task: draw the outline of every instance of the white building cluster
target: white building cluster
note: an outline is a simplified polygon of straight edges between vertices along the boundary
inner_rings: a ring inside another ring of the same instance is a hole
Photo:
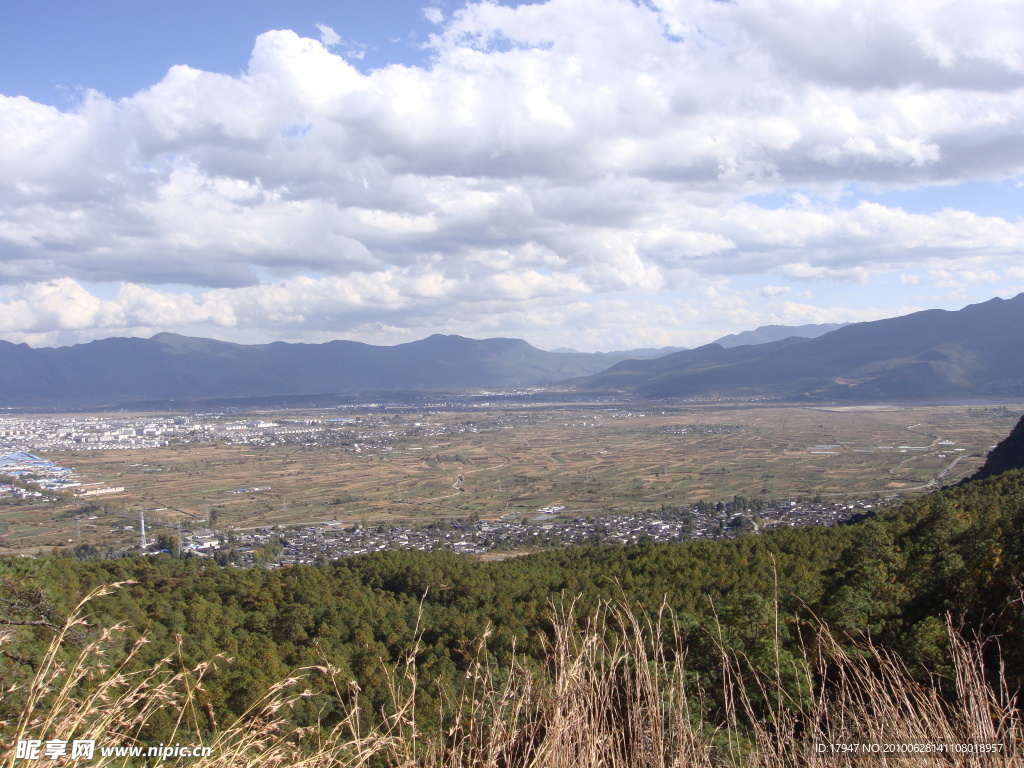
[[[0,455],[0,477],[11,478],[16,482],[0,482],[0,493],[11,495],[24,499],[43,497],[47,491],[51,492],[68,491],[78,486],[77,477],[70,469],[64,468],[33,454],[21,450]]]
[[[49,416],[45,417],[11,417],[0,419],[0,450],[9,450],[27,446],[37,451],[56,450],[104,450],[160,447],[182,434],[188,419],[183,417],[163,419],[143,418],[113,418],[78,416]]]

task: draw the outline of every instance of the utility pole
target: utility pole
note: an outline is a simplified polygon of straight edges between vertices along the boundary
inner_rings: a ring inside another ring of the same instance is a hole
[[[148,546],[146,538],[144,507],[140,507],[140,541],[141,547],[144,551]]]

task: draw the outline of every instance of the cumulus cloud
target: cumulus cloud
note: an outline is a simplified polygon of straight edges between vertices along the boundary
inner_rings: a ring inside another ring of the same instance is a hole
[[[0,334],[90,334],[188,328],[308,338],[361,335],[381,341],[458,327],[471,335],[558,328],[590,318],[590,337],[615,345],[623,321],[639,342],[683,343],[705,333],[687,313],[663,308],[690,301],[718,313],[723,333],[777,310],[753,308],[748,316],[707,302],[706,290],[746,275],[758,278],[757,300],[772,302],[807,280],[869,287],[875,276],[929,270],[935,285],[954,280],[989,286],[1017,262],[1024,224],[963,209],[917,214],[871,202],[843,208],[830,201],[852,186],[880,190],[1018,177],[1024,172],[1024,22],[1008,2],[863,2],[663,0],[642,4],[619,0],[553,0],[515,7],[473,2],[447,15],[429,6],[431,64],[359,71],[334,49],[352,46],[324,23],[318,41],[280,30],[259,36],[245,72],[234,76],[175,66],[154,86],[117,102],[92,91],[64,112],[20,97],[0,96],[0,282],[16,289],[0,307]],[[115,298],[100,300],[88,285],[123,283]],[[792,204],[768,208],[757,200],[765,194],[789,195]],[[869,288],[851,311],[870,311]]]

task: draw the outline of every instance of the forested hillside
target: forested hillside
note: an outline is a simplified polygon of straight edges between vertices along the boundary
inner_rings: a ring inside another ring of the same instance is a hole
[[[796,657],[824,621],[838,637],[852,641],[867,636],[900,654],[909,668],[941,668],[946,662],[946,620],[1013,638],[1022,637],[1019,585],[1024,566],[1024,471],[1018,470],[938,492],[873,519],[847,526],[779,530],[732,540],[567,549],[487,564],[443,553],[393,552],[359,557],[323,565],[278,570],[219,568],[206,562],[166,557],[81,562],[67,557],[4,561],[0,567],[7,620],[42,623],[20,627],[17,639],[5,646],[0,671],[6,684],[27,681],[53,635],[51,625],[93,587],[113,582],[133,582],[88,604],[90,623],[97,627],[128,623],[119,643],[125,650],[144,634],[149,640],[131,663],[143,668],[169,656],[182,669],[225,654],[205,680],[203,698],[215,723],[231,722],[273,684],[299,668],[331,661],[343,679],[356,681],[370,712],[386,710],[393,696],[386,673],[414,648],[419,678],[436,682],[417,689],[418,711],[424,723],[437,719],[444,693],[459,690],[486,639],[485,658],[497,669],[508,669],[514,652],[540,663],[551,635],[554,607],[578,599],[574,612],[581,623],[606,599],[652,616],[665,604],[673,613],[686,644],[687,669],[712,681],[719,673],[723,645],[764,670],[778,666],[780,655]],[[293,714],[297,724],[327,726],[341,718],[344,696],[315,674],[308,681],[316,693]],[[1024,643],[1004,642],[1003,657],[1012,691],[1024,683]],[[25,688],[3,698],[4,716],[16,716]],[[149,725],[155,736],[172,722],[158,718]],[[78,628],[82,643],[94,628]]]

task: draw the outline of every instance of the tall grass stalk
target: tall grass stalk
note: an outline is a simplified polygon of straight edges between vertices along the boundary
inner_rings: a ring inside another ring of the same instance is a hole
[[[139,743],[146,725],[161,708],[175,713],[172,741],[210,746],[211,756],[153,761],[162,765],[327,768],[673,768],[840,766],[1024,768],[1021,714],[1001,678],[992,683],[986,675],[983,644],[949,629],[951,679],[919,682],[899,657],[869,642],[850,649],[822,627],[791,669],[781,670],[783,654],[775,653],[775,672],[765,673],[719,644],[720,701],[713,709],[706,684],[686,669],[687,647],[672,614],[665,609],[648,616],[624,604],[606,604],[592,615],[579,617],[572,601],[552,608],[552,632],[539,667],[518,656],[508,668],[494,669],[487,653],[488,632],[479,638],[476,657],[459,683],[421,680],[417,669],[418,639],[399,663],[387,668],[391,697],[383,712],[367,712],[358,687],[327,662],[275,685],[235,722],[217,725],[203,699],[204,675],[224,658],[186,669],[178,657],[136,670],[141,640],[116,663],[108,662],[119,627],[106,630],[71,654],[65,646],[69,632],[82,625],[85,603],[106,591],[98,590],[81,603],[49,645],[26,692],[4,682],[3,697],[21,696],[22,711],[0,727],[2,765],[13,768],[32,764],[14,757],[18,739],[94,739],[104,745]],[[290,708],[305,695],[305,676],[325,675],[346,712],[334,728],[291,726]],[[834,751],[839,744],[998,744],[1002,752],[986,754],[873,754]],[[418,724],[417,691],[438,685],[441,697],[440,725],[426,730]],[[86,766],[143,765],[146,761],[97,755]]]

